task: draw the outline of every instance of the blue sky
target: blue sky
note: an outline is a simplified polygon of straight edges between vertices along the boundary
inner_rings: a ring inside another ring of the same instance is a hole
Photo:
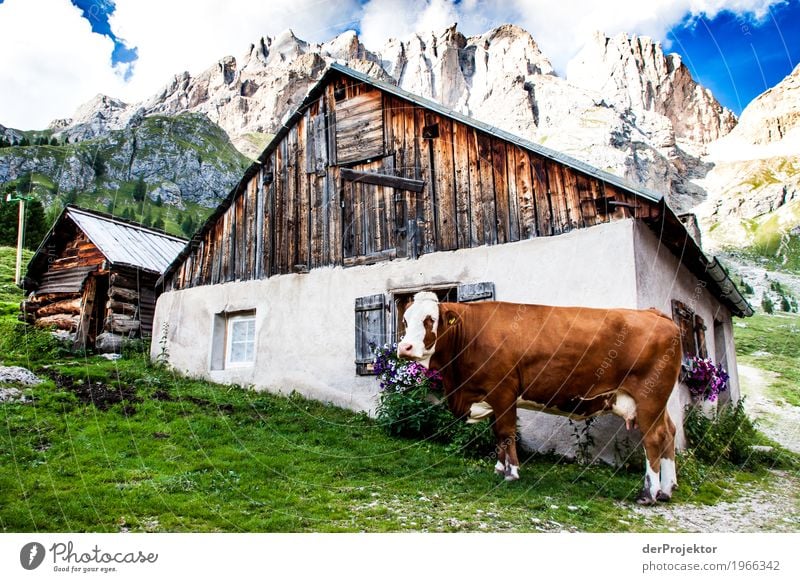
[[[27,129],[44,127],[53,119],[70,116],[79,105],[101,92],[133,103],[150,96],[181,71],[200,72],[225,55],[243,55],[250,43],[290,28],[302,39],[319,43],[354,28],[369,49],[380,49],[389,37],[405,38],[414,31],[440,30],[456,22],[464,34],[479,34],[508,21],[529,30],[558,72],[564,72],[567,62],[598,29],[612,36],[621,32],[659,39],[667,50],[679,53],[698,81],[709,88],[723,104],[738,114],[750,100],[785,77],[800,60],[800,0],[558,0],[292,0],[45,0],[0,0],[0,103],[0,124]]]
[[[773,7],[763,19],[755,21],[725,11],[712,20],[703,17],[684,22],[670,30],[667,38],[671,43],[670,50],[679,53],[697,81],[709,88],[721,103],[737,114],[755,97],[776,84],[792,71],[800,60],[800,2],[794,1],[785,5]]]

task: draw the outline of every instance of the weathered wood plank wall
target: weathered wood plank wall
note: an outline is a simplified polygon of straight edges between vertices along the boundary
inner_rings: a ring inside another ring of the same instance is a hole
[[[447,250],[505,243],[541,236],[548,236],[628,217],[646,218],[658,211],[655,204],[587,174],[478,129],[362,83],[343,77],[330,83],[267,156],[259,172],[239,188],[226,211],[201,236],[166,285],[174,289],[239,280],[256,279],[330,265],[354,265]],[[602,202],[613,197],[615,205]]]

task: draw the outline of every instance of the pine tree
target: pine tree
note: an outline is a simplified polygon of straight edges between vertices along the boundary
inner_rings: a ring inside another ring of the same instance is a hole
[[[134,187],[133,194],[133,199],[137,202],[141,202],[144,200],[146,193],[146,185],[143,178],[140,176],[137,180]]]
[[[161,214],[162,213],[159,213],[152,224],[153,228],[161,230],[165,230],[165,222]]]
[[[191,237],[194,233],[195,227],[194,221],[192,215],[187,213],[181,223],[181,230],[187,237]]]
[[[47,232],[47,223],[43,205],[39,200],[35,199],[25,202],[25,233],[24,248],[36,250]],[[0,245],[16,247],[18,232],[19,202],[0,204]]]
[[[24,244],[25,248],[32,250],[36,250],[43,240],[47,232],[48,228],[43,205],[40,200],[34,199],[26,203],[25,218],[26,222],[25,227],[25,239]]]

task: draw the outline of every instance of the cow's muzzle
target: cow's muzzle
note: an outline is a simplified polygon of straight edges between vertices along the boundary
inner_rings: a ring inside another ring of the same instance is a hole
[[[397,353],[399,358],[408,359],[417,359],[418,356],[415,357],[413,344],[406,342],[401,342],[398,346]]]

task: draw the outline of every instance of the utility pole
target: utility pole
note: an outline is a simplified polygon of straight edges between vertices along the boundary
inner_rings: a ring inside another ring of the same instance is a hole
[[[19,208],[18,236],[16,260],[15,283],[19,286],[21,283],[21,275],[22,253],[24,242],[25,202],[33,200],[34,196],[27,196],[17,192],[16,195],[9,193],[6,198],[6,202],[19,202]]]

